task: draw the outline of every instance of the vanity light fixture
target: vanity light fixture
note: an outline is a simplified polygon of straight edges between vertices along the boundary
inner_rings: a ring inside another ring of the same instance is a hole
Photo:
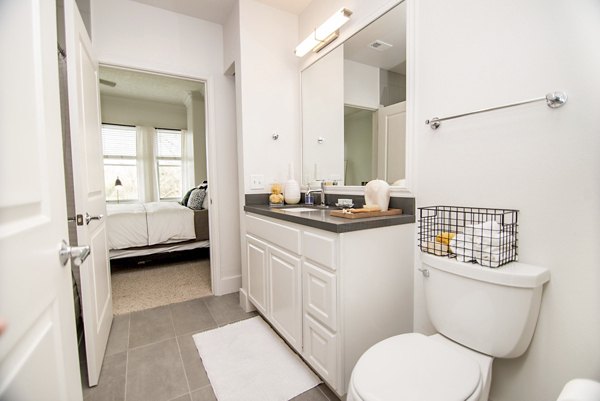
[[[346,8],[342,8],[329,18],[317,28],[304,40],[295,48],[295,56],[302,57],[310,51],[317,52],[329,44],[339,36],[339,28],[345,24],[350,18],[352,11]]]

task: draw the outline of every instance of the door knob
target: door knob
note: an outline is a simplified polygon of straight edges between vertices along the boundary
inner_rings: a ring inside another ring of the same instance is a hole
[[[71,258],[76,266],[80,266],[90,254],[90,246],[87,245],[83,246],[75,246],[73,247],[68,245],[65,240],[63,240],[59,252],[59,260],[64,267]]]
[[[93,220],[101,220],[103,219],[103,215],[101,214],[97,216],[92,216],[88,213],[86,211],[85,215],[85,219],[86,225],[89,225],[90,221]]]

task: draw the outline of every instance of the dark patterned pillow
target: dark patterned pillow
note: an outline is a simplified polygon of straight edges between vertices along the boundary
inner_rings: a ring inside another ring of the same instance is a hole
[[[191,194],[188,201],[187,206],[188,207],[194,210],[198,210],[202,209],[202,205],[205,197],[206,195],[206,190],[204,189],[194,189]]]
[[[189,198],[191,194],[196,188],[192,188],[185,194],[180,203],[181,205],[186,206],[189,200]]]

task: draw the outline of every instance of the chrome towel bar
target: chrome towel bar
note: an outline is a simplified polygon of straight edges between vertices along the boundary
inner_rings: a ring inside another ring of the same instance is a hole
[[[440,118],[436,117],[425,121],[425,125],[430,125],[431,129],[436,129],[440,127],[442,121],[444,121],[462,117],[481,113],[491,111],[498,110],[511,107],[545,100],[549,108],[558,108],[565,104],[567,100],[567,94],[564,92],[557,91],[546,94],[546,96],[533,99],[500,106],[478,110],[471,112]]]

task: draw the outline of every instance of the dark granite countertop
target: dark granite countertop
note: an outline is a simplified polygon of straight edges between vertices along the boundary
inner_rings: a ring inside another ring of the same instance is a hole
[[[293,207],[288,206],[284,208],[269,207],[268,205],[246,205],[243,209],[247,212],[253,213],[273,218],[287,221],[336,233],[341,233],[369,229],[397,225],[415,223],[415,214],[406,214],[391,216],[363,218],[364,219],[348,219],[330,216],[330,210],[338,210],[332,207],[324,208],[312,207],[313,211],[293,212],[284,211]],[[306,207],[303,204],[296,207]]]

